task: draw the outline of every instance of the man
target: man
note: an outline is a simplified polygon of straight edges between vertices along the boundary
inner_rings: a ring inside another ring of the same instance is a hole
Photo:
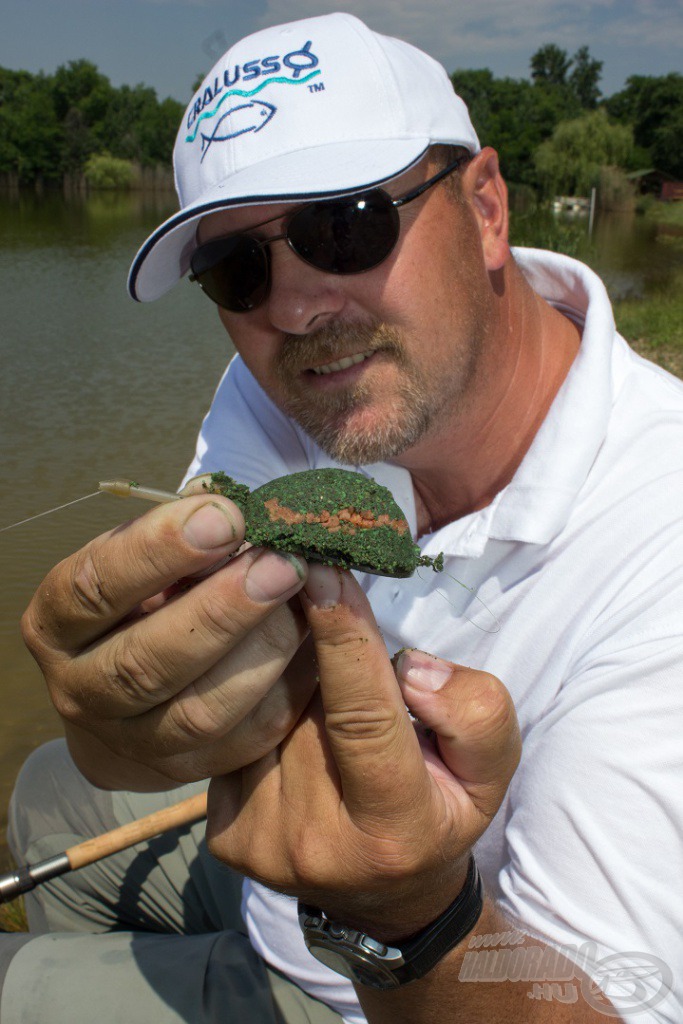
[[[238,43],[209,74],[187,111],[174,152],[181,210],[153,234],[135,259],[128,287],[138,300],[155,299],[189,271],[214,302],[237,350],[203,426],[190,476],[222,469],[251,486],[293,471],[341,464],[356,466],[392,489],[426,555],[444,551],[446,572],[403,581],[345,573],[253,548],[239,554],[244,525],[236,506],[190,485],[192,494],[94,542],[53,571],[26,613],[26,635],[64,720],[69,742],[38,753],[25,769],[13,802],[12,825],[18,856],[34,860],[210,782],[206,854],[198,828],[49,886],[28,904],[35,931],[8,963],[2,1020],[64,1018],[112,1020],[519,1021],[680,1020],[681,996],[668,990],[680,959],[680,907],[675,906],[682,809],[674,778],[681,707],[680,536],[682,389],[672,378],[636,357],[617,335],[602,284],[581,264],[547,253],[508,250],[506,191],[493,149],[481,149],[463,105],[438,65],[405,43],[373,34],[353,16],[335,14],[266,30]],[[249,943],[234,913],[234,878],[225,864],[246,875],[242,907]]]

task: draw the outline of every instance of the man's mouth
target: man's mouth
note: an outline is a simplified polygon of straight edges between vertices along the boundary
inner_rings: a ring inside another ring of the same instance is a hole
[[[318,375],[325,375],[347,369],[364,361],[369,358],[374,354],[374,350],[370,350],[353,355],[315,367],[310,368],[312,372]]]

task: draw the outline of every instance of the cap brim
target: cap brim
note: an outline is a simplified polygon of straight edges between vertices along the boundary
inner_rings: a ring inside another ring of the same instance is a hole
[[[412,166],[424,155],[431,142],[427,137],[397,140],[379,140],[375,142],[350,142],[298,150],[247,168],[232,175],[192,204],[165,221],[144,243],[133,260],[128,279],[128,291],[135,300],[143,302],[155,300],[164,294],[188,272],[191,257],[196,247],[196,230],[198,221],[208,214],[226,208],[269,203],[298,202],[363,190],[394,178]],[[291,182],[297,182],[296,192],[292,192]]]

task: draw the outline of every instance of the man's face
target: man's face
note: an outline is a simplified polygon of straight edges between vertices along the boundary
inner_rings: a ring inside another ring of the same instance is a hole
[[[467,205],[456,201],[442,183],[400,211],[401,233],[394,251],[377,269],[349,276],[326,274],[302,262],[282,240],[271,245],[272,291],[264,304],[251,312],[236,314],[220,309],[220,317],[244,361],[264,390],[333,458],[348,465],[394,460],[423,442],[438,442],[439,429],[458,419],[473,382],[491,316],[491,293],[475,219]],[[200,229],[200,242],[245,230],[293,207],[269,205],[222,212],[204,219]],[[436,171],[424,162],[387,187],[393,196],[401,195]],[[283,223],[276,220],[253,233],[264,238],[280,233]]]

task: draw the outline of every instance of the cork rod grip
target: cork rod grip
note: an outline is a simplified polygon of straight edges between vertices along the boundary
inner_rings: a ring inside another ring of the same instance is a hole
[[[193,823],[205,817],[207,805],[207,793],[201,793],[187,799],[69,848],[65,852],[73,871],[174,828]]]

